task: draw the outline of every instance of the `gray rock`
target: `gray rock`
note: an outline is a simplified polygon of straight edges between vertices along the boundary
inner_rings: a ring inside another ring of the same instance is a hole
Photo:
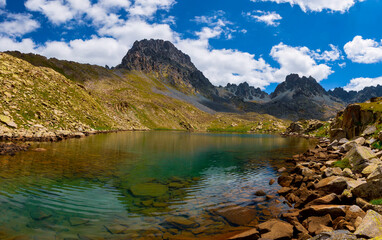
[[[357,173],[360,173],[366,167],[371,164],[371,160],[376,158],[375,152],[374,154],[371,150],[371,149],[357,145],[351,149],[345,156],[343,159],[347,159],[352,167],[352,170]]]
[[[368,136],[374,134],[377,130],[376,126],[374,125],[370,126],[369,126],[363,131],[362,136]]]
[[[356,240],[357,238],[355,235],[350,232],[346,230],[338,230],[331,232],[327,232],[321,233],[314,237],[309,239],[310,240]]]
[[[362,198],[367,200],[370,201],[370,200],[382,198],[382,179],[378,179],[380,180],[375,180],[366,182],[356,187],[352,190],[353,195],[356,197]]]
[[[366,214],[361,223],[356,230],[354,234],[360,237],[362,237],[373,238],[382,236],[382,215],[372,210],[368,210]]]

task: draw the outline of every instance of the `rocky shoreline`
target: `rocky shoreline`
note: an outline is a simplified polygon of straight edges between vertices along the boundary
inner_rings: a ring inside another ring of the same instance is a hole
[[[293,157],[294,167],[289,169],[280,169],[280,172],[284,171],[277,181],[281,187],[278,193],[292,209],[282,214],[279,219],[272,219],[260,224],[253,229],[235,236],[229,239],[297,239],[302,240],[309,239],[314,240],[329,239],[333,240],[368,239],[382,239],[382,205],[377,205],[382,203],[382,151],[371,149],[370,142],[361,137],[352,141],[345,139],[331,141],[327,139],[321,139],[316,147]]]
[[[28,142],[56,142],[68,139],[75,138],[82,138],[90,135],[110,133],[117,132],[123,130],[88,131],[79,131],[59,130],[53,131],[42,128],[38,130],[12,129],[3,127],[0,126],[0,155],[15,155],[17,152],[26,151],[30,148],[30,144],[25,144]]]

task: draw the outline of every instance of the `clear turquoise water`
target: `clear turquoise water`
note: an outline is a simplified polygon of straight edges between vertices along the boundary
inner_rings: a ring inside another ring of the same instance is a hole
[[[239,206],[258,211],[254,222],[277,216],[286,206],[274,200],[270,201],[254,196],[254,192],[261,189],[274,196],[279,188],[277,184],[269,186],[269,180],[278,178],[277,168],[289,165],[284,161],[293,155],[304,151],[314,143],[310,140],[263,135],[229,134],[206,134],[175,132],[126,132],[92,136],[82,139],[73,139],[57,143],[44,143],[33,145],[33,149],[39,146],[48,150],[44,152],[32,152],[20,153],[13,157],[6,156],[0,157],[0,239],[17,236],[34,239],[150,239],[161,239],[170,236],[187,236],[193,238],[200,238],[228,232],[239,228],[213,212],[216,210]],[[163,186],[168,190],[160,196],[138,196],[133,194],[131,188],[143,185]],[[181,216],[196,222],[199,230],[205,227],[206,231],[193,231],[196,227],[188,229],[166,225],[166,219],[170,216]],[[109,230],[116,226],[122,230],[118,233]]]

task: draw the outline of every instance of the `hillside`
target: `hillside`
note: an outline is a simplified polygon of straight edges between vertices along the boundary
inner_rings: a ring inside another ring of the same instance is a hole
[[[192,104],[192,97],[188,101],[184,101],[188,96],[159,80],[155,74],[146,74],[142,72],[119,69],[110,70],[90,65],[86,65],[53,59],[52,61],[37,55],[20,55],[35,63],[54,64],[61,74],[50,68],[35,66],[25,61],[7,54],[1,53],[0,77],[2,86],[1,96],[4,103],[0,107],[0,130],[3,136],[24,136],[37,137],[43,135],[48,137],[63,131],[82,132],[90,132],[96,130],[128,130],[163,129],[201,131],[250,131],[256,128],[258,132],[276,131],[280,128],[285,128],[285,123],[271,116],[256,114],[232,114],[218,113],[196,102]],[[70,80],[63,75],[68,75],[68,72],[77,76],[76,80]],[[102,72],[102,76],[94,77],[95,72]],[[261,127],[259,122],[266,122]],[[77,74],[78,70],[82,74]]]

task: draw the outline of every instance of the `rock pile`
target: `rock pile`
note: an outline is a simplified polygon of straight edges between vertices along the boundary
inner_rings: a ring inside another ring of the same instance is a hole
[[[382,198],[382,163],[381,159],[382,153],[373,149],[363,137],[350,141],[343,139],[331,142],[327,139],[322,139],[316,147],[302,154],[294,156],[295,167],[283,172],[278,179],[278,183],[282,187],[277,193],[285,198],[285,202],[293,208],[281,215],[280,219],[273,219],[259,225],[254,229],[231,238],[232,239],[325,239],[382,239],[382,206],[377,205]]]

